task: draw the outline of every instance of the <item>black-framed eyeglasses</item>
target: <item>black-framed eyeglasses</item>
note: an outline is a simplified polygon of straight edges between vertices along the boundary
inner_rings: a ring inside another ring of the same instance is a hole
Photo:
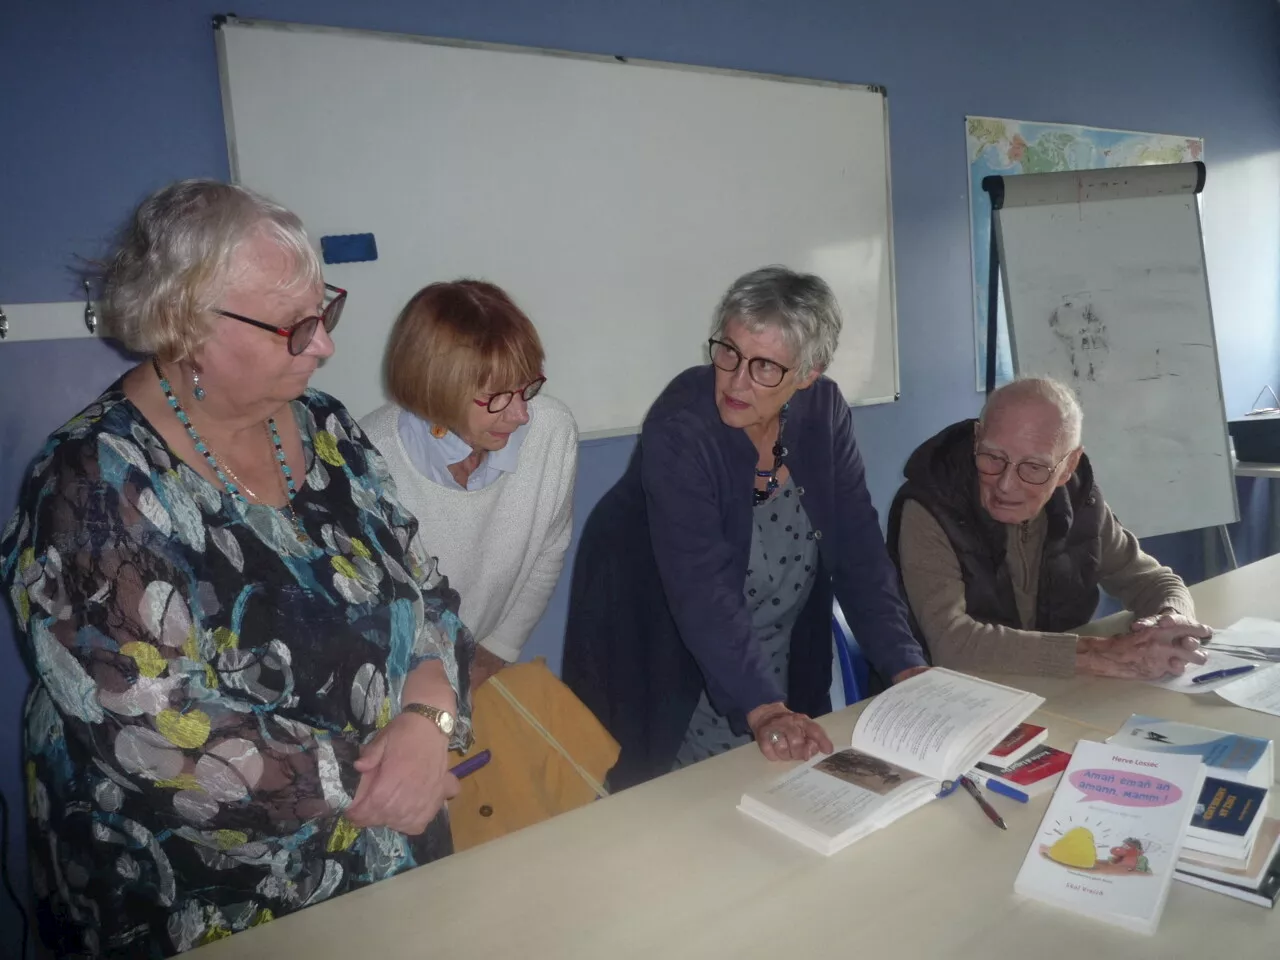
[[[320,314],[306,317],[289,327],[281,327],[228,311],[219,309],[213,311],[218,315],[252,325],[286,338],[289,353],[295,356],[300,355],[311,342],[320,324],[324,325],[326,332],[332,332],[339,322],[347,296],[347,290],[325,283],[324,288],[329,297]]]
[[[711,362],[719,369],[729,372],[737,371],[744,359],[748,364],[748,373],[752,380],[764,387],[777,387],[792,368],[783,365],[772,359],[763,357],[746,358],[742,352],[728,342],[711,337],[708,341],[708,349]]]
[[[506,409],[518,393],[525,402],[530,401],[536,397],[546,381],[546,377],[542,376],[535,379],[517,391],[506,391],[492,394],[486,400],[476,399],[472,401],[478,406],[484,407],[491,413],[499,413]]]
[[[1051,466],[1033,460],[1024,460],[1014,464],[1017,476],[1024,482],[1034,485],[1043,485],[1050,479],[1060,464],[1071,454],[1070,450]],[[975,449],[974,454],[975,463],[979,472],[988,476],[1001,476],[1013,462],[1003,455]]]

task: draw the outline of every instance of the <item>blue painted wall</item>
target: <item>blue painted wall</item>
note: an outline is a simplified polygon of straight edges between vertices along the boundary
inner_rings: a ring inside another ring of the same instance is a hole
[[[1204,136],[1210,173],[1204,204],[1207,246],[1229,414],[1242,415],[1263,383],[1274,383],[1280,364],[1280,6],[1272,0],[1081,0],[1063,5],[993,0],[859,0],[362,0],[237,0],[233,9],[245,16],[523,44],[886,85],[889,91],[903,399],[897,404],[855,411],[873,497],[883,511],[895,489],[902,461],[918,441],[948,422],[975,412],[963,116],[979,114]],[[129,0],[107,5],[89,0],[7,0],[0,13],[0,303],[74,299],[73,258],[98,254],[111,230],[142,195],[176,177],[228,175],[210,16],[227,8],[202,0]],[[11,511],[22,471],[44,435],[119,374],[126,362],[98,342],[0,345],[0,519]],[[7,617],[0,616],[0,786],[15,805],[21,804],[16,755],[21,677]],[[621,471],[633,441],[622,439],[584,444],[576,502],[580,520]],[[1199,538],[1184,534],[1150,543],[1155,553],[1193,581],[1201,576]],[[1242,485],[1243,536],[1249,557],[1263,550],[1265,496]],[[563,584],[530,647],[557,662],[566,591]],[[14,929],[6,905],[0,904],[0,932]],[[323,149],[344,149],[340,129]]]

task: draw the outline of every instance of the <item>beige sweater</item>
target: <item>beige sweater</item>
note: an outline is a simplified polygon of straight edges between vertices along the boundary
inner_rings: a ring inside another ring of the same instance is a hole
[[[915,500],[904,503],[899,538],[900,565],[907,598],[936,665],[973,672],[984,671],[1067,677],[1075,675],[1077,634],[1049,633],[990,624],[967,616],[965,588],[957,555],[938,522]],[[1101,530],[1100,586],[1139,618],[1168,610],[1194,618],[1194,605],[1184,584],[1174,572],[1143,552],[1136,538],[1121,526],[1107,507]],[[1029,523],[1007,526],[1007,559],[1022,627],[1034,623],[1041,556],[1048,521],[1043,513]]]

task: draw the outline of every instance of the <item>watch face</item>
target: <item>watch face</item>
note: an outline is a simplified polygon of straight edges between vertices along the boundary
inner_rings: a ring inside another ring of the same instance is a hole
[[[443,734],[450,735],[454,732],[455,720],[452,714],[446,711],[440,711],[438,717],[438,725]]]

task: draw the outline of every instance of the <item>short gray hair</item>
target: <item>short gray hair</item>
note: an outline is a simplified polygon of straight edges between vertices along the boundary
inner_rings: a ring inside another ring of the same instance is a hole
[[[839,306],[829,285],[817,275],[798,273],[778,264],[757,269],[738,278],[724,295],[716,309],[712,337],[722,337],[728,323],[737,319],[753,332],[768,328],[777,329],[796,357],[798,375],[803,376],[815,369],[829,367],[837,347],[842,324]]]
[[[322,267],[297,215],[248,188],[205,179],[188,179],[166,186],[144,200],[123,229],[103,274],[104,330],[132,351],[170,362],[189,358],[210,333],[206,314],[215,307],[229,280],[233,258],[240,245],[262,230],[292,257],[296,271],[285,287],[322,283]]]
[[[1068,386],[1052,378],[1021,377],[993,391],[988,397],[982,411],[980,423],[985,426],[988,418],[995,409],[1030,399],[1038,400],[1047,403],[1056,409],[1060,418],[1059,440],[1065,439],[1068,443],[1067,450],[1074,450],[1082,444],[1082,410],[1074,391]]]

